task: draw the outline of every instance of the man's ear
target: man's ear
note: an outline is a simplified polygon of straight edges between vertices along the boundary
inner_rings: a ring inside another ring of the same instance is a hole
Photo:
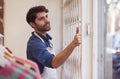
[[[32,28],[35,28],[35,24],[32,22],[28,23],[30,24]]]

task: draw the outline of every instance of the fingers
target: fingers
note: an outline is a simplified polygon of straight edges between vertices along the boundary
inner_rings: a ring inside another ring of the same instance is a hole
[[[79,32],[79,27],[77,25],[76,30],[76,34],[78,42],[79,43],[81,43],[81,34]]]
[[[79,27],[76,27],[76,33],[74,37],[74,41],[73,39],[75,45],[78,46],[82,43],[82,37],[80,33],[79,32]]]
[[[77,25],[76,30],[76,34],[80,33],[79,32],[79,27]]]
[[[81,34],[77,34],[77,38],[79,45],[81,42]]]
[[[81,34],[77,33],[79,34],[76,34],[74,38],[74,42],[76,45],[77,46],[81,44],[82,40]]]

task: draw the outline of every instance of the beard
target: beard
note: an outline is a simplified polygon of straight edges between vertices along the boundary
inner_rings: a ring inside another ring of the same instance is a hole
[[[46,32],[51,30],[50,23],[51,22],[49,22],[45,23],[45,24],[41,26],[36,24],[37,27],[36,27],[38,31],[42,32]]]

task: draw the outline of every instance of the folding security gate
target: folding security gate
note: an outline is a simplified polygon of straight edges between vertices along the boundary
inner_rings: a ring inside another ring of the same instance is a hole
[[[76,27],[79,27],[79,32],[83,32],[81,30],[81,0],[65,0],[67,1],[63,1],[63,25],[64,23],[63,30],[63,37],[64,47],[70,43],[74,37],[76,31]],[[82,75],[81,77],[81,64],[82,60],[81,57],[82,59],[81,55],[82,57],[81,53],[82,55],[81,50],[82,50],[81,47],[83,45],[81,45],[75,49],[72,54],[63,66],[62,77],[62,79],[81,79]]]
[[[82,44],[74,50],[70,57],[69,57],[65,63],[62,67],[62,78],[60,79],[104,79],[104,51],[105,47],[104,43],[105,38],[104,35],[105,30],[104,25],[105,27],[104,13],[104,9],[105,5],[104,4],[104,0],[63,0],[63,4],[62,8],[63,12],[63,45],[64,49],[72,40],[74,35],[75,35],[76,27],[79,27],[79,31],[82,35]]]
[[[71,42],[74,37],[76,31],[76,27],[79,27],[79,33],[83,34],[82,35],[82,44],[74,50],[70,57],[69,57],[65,63],[62,68],[62,78],[60,79],[94,79],[92,78],[93,76],[93,70],[92,72],[93,64],[92,54],[93,48],[93,38],[92,34],[93,26],[92,28],[93,24],[93,1],[91,0],[63,0],[63,46],[65,49],[66,45],[67,45]]]

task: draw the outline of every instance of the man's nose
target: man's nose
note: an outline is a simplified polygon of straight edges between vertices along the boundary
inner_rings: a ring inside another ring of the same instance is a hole
[[[46,16],[45,21],[48,22],[49,22],[49,20]]]

